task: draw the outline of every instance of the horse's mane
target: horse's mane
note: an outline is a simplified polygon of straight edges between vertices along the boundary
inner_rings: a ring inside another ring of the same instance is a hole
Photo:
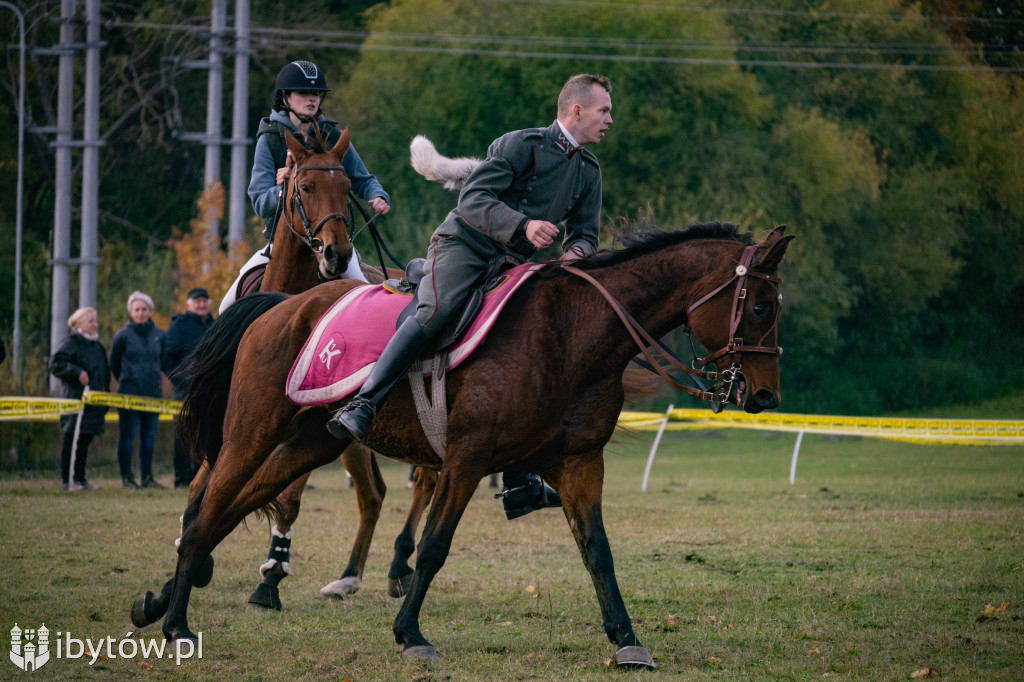
[[[328,153],[331,149],[329,142],[328,136],[323,130],[318,127],[314,126],[308,135],[296,136],[306,148],[309,155]]]
[[[719,239],[739,242],[745,245],[754,244],[752,232],[740,232],[737,224],[717,221],[693,224],[684,230],[666,232],[657,227],[652,218],[646,217],[635,223],[626,218],[617,219],[615,227],[609,230],[613,237],[613,242],[620,242],[624,248],[620,249],[603,249],[590,256],[574,261],[573,265],[583,269],[594,269],[618,264],[644,254],[651,253],[682,242],[699,239]],[[538,273],[549,280],[567,275],[562,268],[545,268]]]

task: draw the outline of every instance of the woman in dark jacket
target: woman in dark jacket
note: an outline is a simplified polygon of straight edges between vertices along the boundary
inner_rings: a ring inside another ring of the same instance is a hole
[[[105,347],[98,341],[98,319],[96,310],[90,307],[84,307],[77,310],[70,316],[68,323],[71,333],[51,358],[49,371],[63,382],[65,398],[80,399],[86,387],[96,391],[109,391],[110,373]],[[98,489],[89,483],[84,475],[89,448],[94,436],[104,433],[107,406],[87,405],[78,413],[60,416],[61,429],[64,433],[62,452],[62,478],[65,491]]]
[[[128,299],[129,322],[113,336],[111,352],[111,370],[119,382],[118,393],[162,399],[161,358],[165,332],[155,325],[150,318],[153,308],[152,298],[141,291],[134,291]],[[123,487],[130,488],[148,487],[157,488],[165,487],[153,480],[152,469],[153,450],[159,414],[155,413],[119,408],[119,425],[118,458]],[[134,479],[131,468],[132,454],[136,424],[139,428],[140,436],[139,460],[141,477],[141,486]]]

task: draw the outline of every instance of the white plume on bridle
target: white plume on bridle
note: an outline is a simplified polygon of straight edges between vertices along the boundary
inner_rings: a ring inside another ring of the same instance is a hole
[[[449,158],[440,154],[430,140],[422,135],[417,135],[410,144],[411,162],[412,167],[421,175],[429,180],[442,183],[445,188],[451,190],[460,190],[473,171],[482,163],[481,159],[469,157]]]

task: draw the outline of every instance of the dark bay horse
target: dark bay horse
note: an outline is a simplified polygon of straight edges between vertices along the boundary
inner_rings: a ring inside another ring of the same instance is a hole
[[[411,586],[392,628],[407,658],[437,658],[437,652],[420,631],[419,616],[430,583],[446,559],[456,527],[481,478],[496,471],[537,471],[560,491],[567,522],[595,586],[606,635],[617,648],[613,661],[624,666],[653,667],[653,659],[636,636],[619,590],[602,518],[603,449],[614,431],[623,402],[622,374],[638,348],[619,315],[595,285],[553,263],[519,289],[479,350],[448,375],[447,447],[443,460],[434,453],[418,421],[409,385],[399,385],[383,406],[367,439],[367,445],[390,458],[439,471],[437,486],[421,539]],[[186,509],[175,574],[158,595],[140,595],[148,623],[166,613],[162,630],[167,639],[195,639],[186,619],[192,585],[210,551],[250,513],[268,504],[296,478],[337,458],[338,443],[324,429],[329,412],[323,407],[299,409],[283,393],[290,366],[323,312],[356,284],[342,279],[287,299],[274,293],[246,297],[226,312],[230,334],[206,336],[195,353],[220,368],[232,357],[235,367],[193,382],[184,402],[182,426],[194,449],[212,464],[210,475]],[[713,351],[703,362],[729,377],[726,394],[750,413],[777,407],[780,401],[777,326],[781,300],[776,272],[791,239],[780,226],[759,243],[731,227],[712,223],[674,232],[631,237],[623,250],[602,252],[574,263],[655,339],[684,324],[696,340]],[[209,407],[227,393],[226,412],[211,414]]]
[[[259,285],[260,291],[296,294],[310,290],[320,282],[339,278],[346,270],[354,250],[349,235],[347,196],[352,185],[341,163],[351,141],[346,128],[333,148],[329,148],[326,138],[311,136],[308,148],[286,132],[285,139],[295,164],[289,180],[282,188],[284,205],[275,233],[273,253]],[[339,579],[328,584],[320,592],[325,596],[343,597],[359,590],[372,538],[386,491],[386,486],[373,453],[366,447],[356,443],[345,446],[339,442],[343,464],[352,477],[359,509],[359,523],[348,563]],[[294,525],[300,510],[301,496],[309,477],[308,472],[289,485],[278,497],[271,511],[274,522],[268,561],[259,568],[263,579],[249,599],[250,608],[281,609],[278,585],[288,573],[288,552]],[[396,542],[396,558],[392,567],[391,590],[399,589],[403,578],[407,587],[412,572],[407,563],[414,531],[433,491],[436,474],[425,470],[418,478],[406,526]],[[210,469],[205,462],[190,490],[189,501],[193,499],[205,484]],[[389,276],[402,277],[401,271],[389,271]]]

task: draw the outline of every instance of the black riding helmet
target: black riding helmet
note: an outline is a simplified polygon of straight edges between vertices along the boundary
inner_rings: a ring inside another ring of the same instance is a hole
[[[314,91],[327,92],[328,88],[322,73],[315,63],[303,60],[288,63],[279,73],[275,83],[275,90],[294,91]]]
[[[272,104],[272,109],[285,111],[289,110],[286,104],[287,93],[294,91],[312,91],[325,92],[329,90],[322,72],[317,65],[309,61],[299,60],[287,64],[279,73],[276,79]]]

